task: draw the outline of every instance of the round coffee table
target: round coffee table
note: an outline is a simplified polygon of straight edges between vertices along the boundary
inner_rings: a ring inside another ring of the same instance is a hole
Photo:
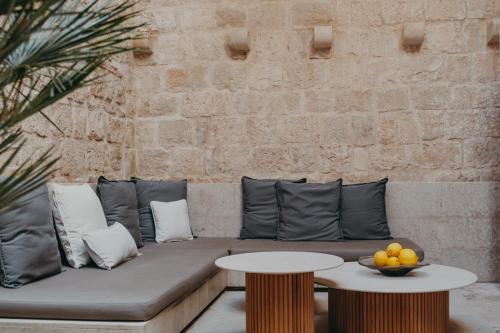
[[[223,269],[245,272],[246,286],[246,332],[301,333],[314,332],[314,272],[334,268],[342,265],[343,259],[336,256],[326,254],[305,252],[257,252],[251,253],[227,256],[216,260],[214,264]]]
[[[416,332],[423,333],[427,332],[438,333],[447,332],[449,316],[449,290],[460,288],[475,283],[477,279],[477,275],[465,270],[447,266],[433,264],[413,271],[402,277],[392,277],[384,276],[380,272],[363,267],[356,262],[349,262],[336,269],[316,273],[315,282],[329,287],[329,320],[330,330],[341,333],[362,332],[388,332],[409,333]]]

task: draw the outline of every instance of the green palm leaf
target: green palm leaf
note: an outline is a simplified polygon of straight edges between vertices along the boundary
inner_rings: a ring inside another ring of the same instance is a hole
[[[127,44],[133,37],[132,33],[143,25],[130,23],[139,12],[132,10],[136,2],[127,0],[117,3],[107,0],[90,0],[85,2],[77,0],[2,0],[0,4],[0,161],[0,205],[0,212],[10,208],[20,198],[44,183],[53,172],[57,157],[53,157],[52,148],[45,151],[38,158],[21,160],[19,156],[26,143],[19,128],[23,120],[35,114],[39,113],[47,119],[49,124],[57,127],[43,110],[80,88],[92,83],[97,79],[96,70],[116,54],[132,50]]]

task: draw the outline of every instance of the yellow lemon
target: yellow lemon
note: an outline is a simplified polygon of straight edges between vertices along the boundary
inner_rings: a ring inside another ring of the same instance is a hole
[[[399,260],[402,265],[416,265],[418,261],[418,257],[413,249],[402,249],[399,254]]]
[[[386,266],[398,266],[400,265],[400,261],[399,261],[398,257],[389,257],[386,262]]]
[[[376,252],[373,257],[375,265],[378,266],[385,266],[388,258],[387,254],[385,251],[381,250]]]
[[[386,249],[387,255],[390,257],[398,257],[400,252],[402,249],[402,248],[401,244],[397,243],[392,243],[388,245]]]

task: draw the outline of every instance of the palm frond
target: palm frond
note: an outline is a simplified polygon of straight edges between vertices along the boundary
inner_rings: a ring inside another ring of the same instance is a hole
[[[19,128],[23,121],[35,114],[40,113],[51,125],[57,126],[43,110],[62,99],[78,89],[93,83],[102,76],[95,74],[97,69],[101,67],[115,55],[132,49],[126,43],[135,37],[131,34],[143,25],[130,23],[139,13],[133,9],[135,1],[125,0],[118,3],[107,0],[1,0],[0,5],[0,156],[2,161],[0,165],[0,175],[9,174],[0,181],[0,213],[19,198],[42,184],[54,170],[54,165],[58,158],[52,158],[52,149],[47,150],[37,159],[26,159],[19,163],[19,156],[26,143]]]

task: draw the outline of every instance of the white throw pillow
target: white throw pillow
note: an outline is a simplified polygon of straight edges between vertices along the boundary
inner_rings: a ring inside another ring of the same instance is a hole
[[[107,224],[101,204],[95,192],[88,184],[74,185],[69,185],[51,184],[52,196],[52,201],[55,225],[69,265],[75,268],[79,268],[89,263],[90,259],[84,244],[82,237],[84,233],[94,230],[106,228]]]
[[[114,223],[114,224],[104,229],[93,230],[84,234],[83,239],[91,259],[101,268],[110,270],[117,265],[138,255],[138,250],[135,242],[129,231],[120,223]]]
[[[156,236],[155,237],[156,242],[166,242],[175,241],[192,240],[193,236],[191,230],[189,220],[187,201],[184,199],[178,201],[166,202],[151,201],[150,205],[151,207],[154,220]]]

